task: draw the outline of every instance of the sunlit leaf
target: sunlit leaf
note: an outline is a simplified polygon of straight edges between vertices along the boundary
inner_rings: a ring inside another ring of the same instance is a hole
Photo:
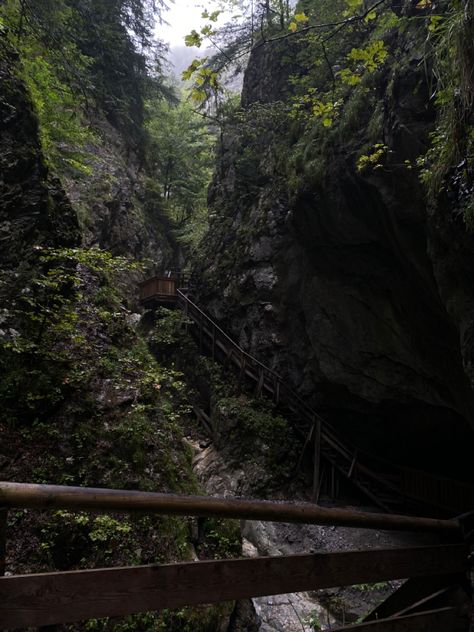
[[[294,18],[297,23],[305,23],[309,21],[309,19],[307,15],[303,12],[301,12],[295,14]]]
[[[186,35],[184,39],[185,41],[185,45],[189,47],[196,46],[196,47],[200,47],[202,43],[202,39],[200,35],[198,34],[196,30],[192,30],[190,34]]]

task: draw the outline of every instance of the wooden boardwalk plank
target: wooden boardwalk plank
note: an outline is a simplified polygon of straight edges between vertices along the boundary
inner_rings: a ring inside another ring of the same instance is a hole
[[[62,572],[6,577],[0,578],[0,628],[40,626],[111,616],[120,616],[140,612],[268,595],[412,577],[466,572],[467,566],[467,551],[464,545],[443,545],[402,549],[394,549],[228,560]]]

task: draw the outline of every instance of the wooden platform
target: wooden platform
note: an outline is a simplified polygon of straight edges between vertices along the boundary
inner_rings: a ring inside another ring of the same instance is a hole
[[[169,305],[177,302],[177,291],[180,279],[179,275],[159,275],[142,282],[139,286],[139,293],[140,303],[146,307],[152,308],[161,304]]]

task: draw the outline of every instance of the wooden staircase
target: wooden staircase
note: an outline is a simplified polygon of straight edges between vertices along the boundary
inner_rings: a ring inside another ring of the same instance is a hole
[[[273,401],[280,413],[288,419],[305,440],[300,465],[309,448],[313,448],[314,477],[313,484],[313,499],[317,500],[323,487],[335,498],[339,480],[347,481],[373,503],[386,512],[395,513],[412,510],[433,515],[455,515],[474,507],[474,487],[465,483],[436,476],[406,467],[400,467],[358,449],[341,438],[337,431],[302,399],[284,378],[244,350],[207,314],[194,302],[184,284],[182,276],[176,276],[176,282],[172,290],[175,303],[192,323],[191,329],[202,353],[206,352],[213,359],[233,368],[238,375],[239,383],[245,380],[253,384],[255,396],[265,396]],[[157,277],[141,284],[140,290],[142,304],[152,306]]]

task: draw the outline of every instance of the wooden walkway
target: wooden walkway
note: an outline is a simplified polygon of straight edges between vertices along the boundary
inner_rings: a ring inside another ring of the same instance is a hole
[[[193,323],[192,332],[199,344],[200,351],[207,354],[215,360],[234,369],[238,376],[239,383],[245,380],[253,385],[255,396],[265,396],[274,402],[279,412],[288,419],[305,440],[300,462],[310,454],[314,465],[313,488],[313,500],[317,501],[322,490],[336,498],[340,481],[347,481],[373,503],[387,512],[400,512],[415,508],[419,511],[441,515],[454,515],[474,507],[474,486],[405,467],[400,467],[358,449],[343,439],[335,429],[304,401],[296,391],[289,386],[288,381],[240,347],[219,325],[192,300],[185,286],[189,278],[177,272],[169,276],[154,277],[140,284],[140,300],[145,306],[152,307],[158,304],[176,304]],[[202,410],[194,410],[209,430],[209,419]],[[163,298],[163,287],[169,293]]]

